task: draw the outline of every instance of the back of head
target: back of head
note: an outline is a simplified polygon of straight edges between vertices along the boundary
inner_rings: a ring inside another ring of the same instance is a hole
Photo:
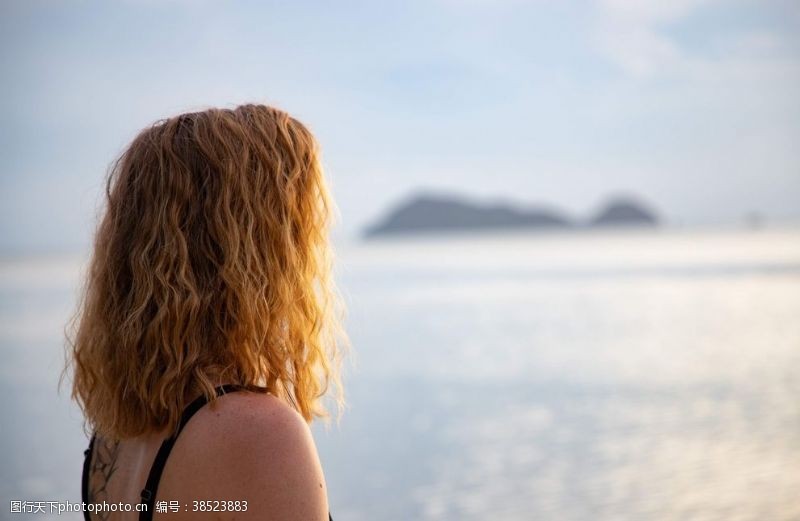
[[[117,439],[176,426],[188,396],[201,392],[212,398],[214,384],[224,382],[264,386],[293,405],[307,420],[324,413],[319,401],[331,382],[339,389],[337,371],[340,333],[327,236],[332,207],[324,181],[317,143],[307,128],[286,113],[264,105],[245,105],[232,109],[212,109],[163,120],[142,131],[112,167],[106,188],[107,208],[96,232],[94,250],[74,330],[69,337],[74,373],[73,393],[94,430]]]

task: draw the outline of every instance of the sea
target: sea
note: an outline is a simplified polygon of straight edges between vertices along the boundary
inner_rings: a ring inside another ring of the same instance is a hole
[[[568,232],[468,233],[344,241],[336,245],[336,276],[347,311],[345,325],[352,344],[343,369],[347,405],[338,418],[312,425],[326,477],[331,511],[336,521],[388,520],[763,521],[800,520],[800,227],[755,229],[709,228],[617,229]],[[5,255],[0,262],[0,519],[81,519],[79,514],[11,514],[11,500],[79,502],[81,463],[87,440],[79,409],[70,401],[68,380],[58,384],[64,361],[64,327],[75,306],[88,251],[67,254]]]

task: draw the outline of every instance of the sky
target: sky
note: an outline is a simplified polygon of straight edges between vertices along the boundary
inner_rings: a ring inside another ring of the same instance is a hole
[[[80,249],[89,244],[102,204],[103,183],[109,165],[139,130],[158,119],[189,110],[251,102],[269,103],[288,111],[308,125],[321,141],[325,168],[340,212],[335,234],[353,238],[392,207],[421,191],[458,194],[479,201],[556,207],[579,218],[591,215],[611,196],[633,194],[656,208],[669,225],[734,225],[756,211],[769,222],[800,222],[800,3],[795,0],[441,0],[308,2],[151,0],[123,1],[3,0],[0,11],[0,252]]]

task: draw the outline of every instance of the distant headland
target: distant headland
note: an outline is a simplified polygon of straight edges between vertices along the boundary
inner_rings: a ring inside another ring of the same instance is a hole
[[[390,211],[378,222],[366,228],[364,234],[367,238],[390,235],[484,229],[558,229],[618,226],[658,226],[659,219],[654,211],[634,197],[618,197],[610,199],[588,220],[573,219],[560,211],[542,207],[524,207],[507,203],[486,205],[476,203],[454,195],[429,194],[423,193],[411,197]]]

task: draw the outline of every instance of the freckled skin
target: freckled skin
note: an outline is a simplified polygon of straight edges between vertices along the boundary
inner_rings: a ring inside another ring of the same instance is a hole
[[[239,393],[226,394],[197,412],[181,433],[167,461],[156,496],[156,501],[179,501],[180,512],[155,513],[154,518],[175,521],[202,519],[226,521],[237,520],[326,521],[328,517],[327,495],[324,478],[309,426],[300,415],[279,399],[267,394]],[[161,434],[134,440],[123,440],[120,444],[119,464],[121,471],[109,482],[109,492],[114,501],[138,502],[138,492],[143,488],[149,466],[165,434]],[[247,511],[234,512],[193,512],[193,501],[210,501],[247,501]],[[137,519],[137,514],[119,515],[118,519]]]
[[[310,429],[302,417],[280,400],[270,395],[250,393],[234,393],[221,397],[216,404],[207,406],[199,411],[180,435],[166,466],[157,498],[171,499],[187,505],[190,511],[168,515],[171,521],[188,519],[287,520],[328,520],[327,495],[322,471]],[[218,500],[247,501],[247,512],[201,514],[191,511],[194,500]]]

